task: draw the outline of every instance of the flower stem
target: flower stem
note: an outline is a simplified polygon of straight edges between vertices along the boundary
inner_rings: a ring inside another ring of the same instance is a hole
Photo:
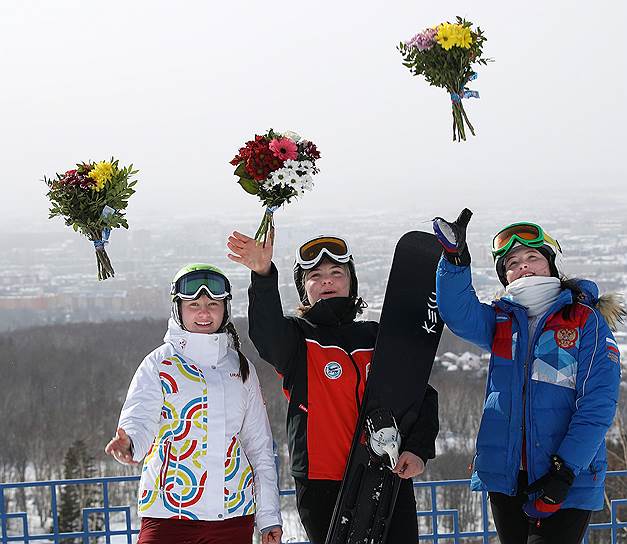
[[[473,136],[475,136],[475,132],[473,127],[470,122],[467,116],[462,104],[460,102],[460,109],[464,119]]]

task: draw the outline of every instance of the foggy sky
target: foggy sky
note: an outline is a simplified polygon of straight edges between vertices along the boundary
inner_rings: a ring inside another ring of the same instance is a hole
[[[0,7],[0,225],[3,230],[35,228],[66,229],[59,218],[47,225],[46,189],[41,179],[70,168],[77,161],[115,157],[140,169],[140,182],[127,210],[130,226],[187,214],[211,219],[211,214],[260,215],[259,203],[236,184],[229,161],[246,139],[269,128],[296,131],[316,143],[322,154],[315,190],[281,213],[287,220],[312,211],[334,214],[395,210],[399,213],[452,215],[464,206],[506,218],[508,206],[584,207],[592,202],[627,203],[625,148],[627,82],[624,38],[625,4],[623,0],[503,2],[494,1],[324,1],[309,2],[114,0],[105,3],[74,0],[1,0]],[[479,76],[472,86],[482,97],[464,103],[478,135],[463,144],[452,143],[450,102],[444,90],[430,87],[403,67],[396,45],[426,27],[457,16],[461,15],[480,25],[488,38],[483,51],[496,62],[478,68]]]

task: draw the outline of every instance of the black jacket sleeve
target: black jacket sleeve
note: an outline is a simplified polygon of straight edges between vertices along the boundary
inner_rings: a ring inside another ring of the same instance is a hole
[[[261,276],[252,271],[251,276],[251,284],[248,291],[249,297],[248,317],[249,323],[249,336],[262,358],[272,365],[284,378],[288,377],[291,364],[298,359],[301,350],[305,350],[304,335],[294,319],[285,317],[283,313],[278,286],[278,272],[273,262],[269,276]]]
[[[401,451],[410,451],[421,458],[426,463],[428,459],[435,458],[435,443],[439,430],[438,403],[438,392],[428,383],[425,393],[423,401],[418,414],[418,417],[401,446]]]

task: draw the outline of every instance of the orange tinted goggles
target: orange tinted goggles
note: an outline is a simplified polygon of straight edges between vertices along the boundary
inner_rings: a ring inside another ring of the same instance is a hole
[[[545,234],[542,228],[538,225],[530,223],[516,223],[506,227],[494,236],[492,247],[492,255],[496,257],[504,254],[517,242],[529,247],[539,247],[543,245],[545,240]]]
[[[297,256],[297,262],[302,268],[307,269],[315,267],[325,255],[329,257],[333,260],[340,263],[345,263],[350,260],[351,254],[346,241],[337,237],[320,237],[307,242],[300,247]]]

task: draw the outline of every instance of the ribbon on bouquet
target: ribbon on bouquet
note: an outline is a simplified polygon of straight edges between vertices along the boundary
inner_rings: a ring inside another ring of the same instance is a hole
[[[96,250],[104,250],[106,244],[108,244],[111,231],[111,228],[107,227],[102,230],[102,231],[100,240],[94,240],[93,243]],[[101,214],[101,218],[106,218],[116,212],[116,210],[106,204]]]
[[[471,90],[464,86],[461,90],[459,94],[454,92],[450,93],[452,102],[456,103],[460,103],[462,99],[473,98],[480,98],[478,91]],[[477,79],[478,75],[476,72],[473,72],[464,85],[469,82]]]

